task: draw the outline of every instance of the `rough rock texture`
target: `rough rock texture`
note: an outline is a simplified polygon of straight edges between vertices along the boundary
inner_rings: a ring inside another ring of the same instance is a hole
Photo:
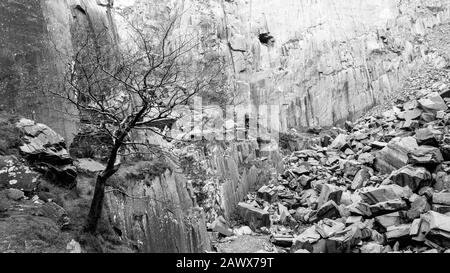
[[[441,155],[437,156],[441,145],[446,145],[449,132],[450,116],[448,106],[450,99],[432,94],[432,90],[424,88],[422,98],[435,97],[434,103],[416,104],[416,108],[423,110],[439,108],[444,110],[433,111],[426,116],[421,116],[418,121],[421,128],[429,128],[430,132],[435,132],[435,143],[439,148],[425,145],[418,145],[414,139],[424,139],[421,131],[412,132],[402,128],[405,114],[412,102],[398,103],[390,110],[376,117],[369,115],[359,119],[351,126],[347,126],[347,134],[342,133],[335,137],[334,148],[313,146],[306,150],[296,151],[283,159],[285,170],[279,177],[273,179],[257,193],[251,193],[238,205],[245,208],[248,213],[241,213],[242,220],[257,234],[271,233],[271,242],[278,247],[281,252],[286,251],[295,252],[302,248],[315,253],[348,253],[369,252],[380,253],[401,252],[406,253],[443,252],[450,247],[450,227],[449,223],[450,199],[450,192],[444,188],[446,177],[450,171],[449,162],[443,161]],[[378,154],[383,149],[383,161],[394,170],[387,174],[385,169],[373,169],[374,162],[367,161],[363,164],[355,159],[364,153]],[[407,144],[398,146],[411,149],[406,152],[407,165],[403,166],[404,153],[402,149],[385,150],[387,146]],[[270,226],[263,226],[262,221],[268,212],[271,222]],[[268,193],[276,198],[271,197],[269,203],[259,192]],[[367,171],[367,176],[364,180],[358,175],[362,169]]]
[[[207,145],[201,149],[197,147],[183,147],[181,153],[183,158],[193,158],[190,160],[184,160],[183,167],[188,179],[196,191],[197,199],[204,198],[204,200],[197,200],[200,206],[206,209],[207,216],[207,220],[212,222],[218,215],[222,215],[229,219],[236,211],[238,203],[243,200],[248,193],[254,191],[269,182],[273,174],[276,174],[277,168],[281,169],[281,155],[277,152],[273,152],[267,157],[260,156],[257,142],[247,141],[233,142],[227,144],[218,142]]]
[[[40,122],[46,123],[66,138],[70,142],[75,131],[73,117],[61,115],[68,109],[71,113],[71,108],[57,99],[46,96],[42,93],[43,89],[48,88],[54,91],[60,90],[58,75],[62,75],[64,64],[60,56],[71,52],[77,43],[78,32],[84,32],[88,29],[99,31],[107,27],[114,35],[114,26],[107,7],[97,5],[97,1],[87,0],[18,0],[16,1],[1,1],[0,6],[0,98],[0,108],[11,112],[15,112]]]
[[[220,147],[215,147],[212,153],[213,156],[211,162],[213,168],[221,178],[223,182],[221,186],[222,205],[224,209],[224,213],[228,218],[235,212],[237,204],[245,198],[246,194],[269,182],[271,173],[270,164],[273,163],[259,164],[259,165],[255,162],[251,163],[252,159],[257,160],[255,153],[256,148],[247,142],[248,143],[235,143],[223,151]],[[270,162],[276,162],[277,154],[273,154]],[[264,168],[261,166],[267,166]]]
[[[226,20],[229,32],[229,40],[233,48],[245,50],[244,54],[237,52],[231,52],[242,91],[248,91],[252,103],[271,103],[276,102],[284,107],[281,115],[282,129],[301,126],[328,125],[353,117],[377,103],[390,93],[395,92],[404,77],[424,60],[427,46],[420,42],[421,38],[433,26],[449,19],[449,1],[422,1],[418,0],[402,1],[380,0],[367,2],[358,0],[345,1],[325,0],[315,1],[235,1],[224,5]],[[274,37],[276,42],[273,48],[262,45],[257,38],[257,33],[270,32]]]
[[[51,181],[61,186],[72,188],[76,185],[76,180],[77,174],[74,166],[72,165],[73,161],[66,149],[66,144],[65,139],[45,124],[37,123],[34,121],[22,118],[16,125],[16,126],[23,135],[23,143],[19,148],[22,155],[34,168],[40,172]]]
[[[225,1],[219,0],[197,1],[118,1],[113,4],[120,10],[134,9],[145,15],[150,24],[164,19],[163,12],[167,6],[172,9],[179,7],[187,10],[178,26],[179,31],[194,27],[205,33],[212,33],[217,37],[208,44],[226,58],[231,67],[228,72],[230,79],[236,82],[237,93],[248,103],[255,105],[274,104],[281,107],[281,129],[285,132],[288,128],[318,125],[330,125],[358,115],[364,110],[371,107],[396,90],[404,76],[424,61],[435,55],[423,41],[423,36],[428,33],[430,28],[449,19],[449,1],[406,0],[379,0],[368,2],[353,0],[343,2],[334,0],[306,1],[285,0],[255,1]],[[0,92],[2,98],[0,106],[47,124],[65,137],[70,144],[75,129],[73,121],[68,123],[69,116],[62,119],[60,113],[66,107],[53,99],[42,96],[38,87],[46,86],[58,91],[57,78],[63,68],[63,63],[58,60],[58,51],[71,52],[77,44],[78,33],[90,30],[99,31],[105,27],[111,32],[112,42],[117,43],[126,35],[116,29],[123,29],[123,22],[112,13],[107,1],[69,0],[56,1],[21,0],[1,2],[0,7]],[[438,60],[442,66],[446,65],[445,60]],[[259,39],[260,35],[274,39]]]
[[[203,212],[200,208],[195,207],[186,188],[186,179],[177,171],[167,170],[157,177],[152,179],[135,179],[125,174],[130,171],[124,168],[118,175],[123,179],[128,179],[125,183],[126,189],[111,188],[106,192],[106,211],[115,230],[119,230],[122,236],[131,240],[136,248],[141,252],[162,252],[175,253],[202,252],[210,250],[210,244]]]
[[[232,1],[213,0],[205,1],[171,1],[165,2],[136,0],[132,1],[116,1],[117,6],[124,10],[136,8],[146,14],[145,18],[152,23],[162,18],[155,15],[167,6],[173,9],[177,7],[188,10],[178,26],[181,31],[199,26],[203,32],[215,34],[216,38],[209,42],[232,65],[229,74],[236,82],[237,93],[249,103],[256,106],[264,104],[281,106],[280,118],[282,132],[290,128],[333,125],[352,118],[385,99],[397,90],[407,75],[426,61],[433,59],[442,66],[446,65],[445,60],[437,59],[423,39],[432,27],[449,19],[450,1],[406,0],[380,0],[370,1],[352,0],[343,2],[334,0],[302,1],[291,0],[247,1],[240,0]]]

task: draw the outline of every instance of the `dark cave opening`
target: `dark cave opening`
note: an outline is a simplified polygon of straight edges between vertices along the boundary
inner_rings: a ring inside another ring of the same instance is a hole
[[[268,33],[263,33],[259,34],[259,41],[264,45],[269,46],[273,46],[275,42],[275,40],[274,36],[271,35],[270,32],[266,32]]]

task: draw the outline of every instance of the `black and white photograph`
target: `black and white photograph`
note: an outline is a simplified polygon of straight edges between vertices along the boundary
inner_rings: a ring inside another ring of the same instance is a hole
[[[0,253],[98,254],[167,254],[146,258],[178,272],[232,272],[239,269],[248,272],[274,270],[283,263],[286,267],[306,261],[316,254],[395,254],[450,253],[450,0],[0,0]]]

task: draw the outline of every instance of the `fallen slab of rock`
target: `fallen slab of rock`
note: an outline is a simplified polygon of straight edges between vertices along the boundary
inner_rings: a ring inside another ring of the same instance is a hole
[[[257,230],[258,228],[265,227],[269,227],[270,225],[270,221],[269,214],[268,212],[258,208],[252,207],[254,206],[242,202],[238,204],[238,212],[241,217],[253,230]]]
[[[432,197],[432,200],[433,204],[448,205],[450,206],[450,192],[443,192],[439,193],[434,193]]]
[[[416,140],[412,137],[405,137],[403,138],[399,137],[393,139],[387,146],[377,153],[376,152],[375,168],[382,173],[386,174],[390,173],[407,165],[409,159],[408,154],[412,152],[419,147]]]
[[[409,165],[398,170],[393,172],[391,176],[391,179],[394,183],[403,187],[408,186],[411,190],[415,192],[421,188],[427,186],[431,184],[431,179],[432,177],[429,171],[422,167],[416,167]]]
[[[20,150],[23,155],[31,165],[48,179],[56,184],[69,188],[72,188],[76,186],[76,179],[77,175],[75,167],[72,165],[73,161],[66,149],[65,139],[49,127],[45,125],[28,119],[22,118],[17,122],[16,127],[23,132],[24,136],[23,137],[24,142],[22,146],[20,146]]]

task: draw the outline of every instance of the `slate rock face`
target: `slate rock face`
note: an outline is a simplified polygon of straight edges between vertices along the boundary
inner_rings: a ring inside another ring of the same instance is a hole
[[[19,0],[15,1],[1,1],[0,6],[0,45],[0,78],[2,82],[0,86],[0,109],[7,110],[46,124],[65,137],[70,143],[73,134],[77,132],[73,116],[64,114],[69,108],[69,113],[76,113],[75,109],[61,99],[49,96],[42,96],[39,91],[44,86],[52,88],[54,92],[60,92],[58,75],[63,75],[63,63],[57,50],[64,54],[83,41],[76,41],[79,39],[78,32],[86,32],[90,30],[99,33],[106,28],[110,33],[112,37],[117,37],[111,16],[107,15],[108,7],[98,5],[96,1],[75,0],[55,1]]]
[[[114,175],[115,179],[122,181],[126,187],[122,192],[107,188],[105,198],[105,210],[113,227],[121,232],[122,236],[134,242],[139,252],[152,253],[203,253],[211,250],[210,240],[207,231],[204,211],[194,203],[188,191],[187,180],[179,170],[173,171],[167,170],[158,176],[153,178],[144,179],[130,178],[129,173],[135,171],[135,165],[123,167]]]
[[[256,3],[241,1],[225,1],[223,7],[218,1],[205,1],[200,3],[184,16],[194,25],[201,25],[208,29],[220,29],[217,41],[219,47],[231,45],[233,49],[246,52],[243,56],[230,56],[223,52],[227,64],[233,64],[233,70],[239,72],[239,93],[251,94],[251,102],[256,104],[278,100],[277,105],[286,105],[287,109],[280,117],[284,126],[289,127],[342,123],[375,104],[380,94],[394,94],[401,81],[410,71],[409,67],[420,63],[425,44],[406,38],[426,35],[434,27],[448,18],[448,3],[423,1],[407,2],[398,0],[390,2],[378,0],[363,8],[356,2],[341,3],[335,0],[331,1],[320,0],[312,3],[275,1]],[[85,31],[86,24],[99,33],[105,25],[115,39],[126,37],[120,20],[115,20],[105,0],[99,1],[70,0],[64,1],[19,1],[4,1],[0,6],[0,23],[13,26],[0,33],[1,48],[6,50],[0,57],[0,66],[5,68],[9,83],[0,93],[8,95],[7,106],[16,109],[30,117],[35,109],[37,120],[47,123],[69,141],[68,122],[57,121],[59,113],[46,110],[55,106],[53,101],[46,101],[39,106],[36,93],[21,90],[33,79],[41,79],[40,75],[52,75],[61,72],[55,69],[59,64],[55,58],[48,41],[51,36],[62,49],[76,44],[76,30]],[[131,10],[142,16],[144,20],[160,20],[160,14],[168,8],[175,10],[183,4],[148,0],[127,4],[123,1],[115,1],[114,8]],[[284,82],[286,96],[278,96],[271,87],[275,85],[275,80],[269,77],[281,67],[283,71],[276,80]],[[311,86],[310,95],[305,92],[290,92],[296,88],[299,75],[304,75],[305,86]],[[265,33],[272,36],[276,42],[272,45],[262,44],[258,36]],[[429,102],[422,102],[423,107],[436,108],[436,101],[431,97]],[[393,26],[379,34],[379,26],[394,22]],[[307,37],[300,35],[318,26],[321,28]],[[312,16],[298,18],[295,13],[297,9]],[[323,41],[327,48],[327,54],[321,54],[323,48],[315,41]],[[223,39],[226,20],[230,38]],[[189,25],[181,24],[176,31],[185,32]],[[363,75],[368,72],[360,68],[365,66],[373,75],[369,78]],[[310,67],[316,67],[319,73],[313,73]],[[371,14],[386,14],[386,16],[375,17]],[[353,59],[345,52],[351,52],[355,55]],[[347,18],[356,18],[356,24]],[[341,78],[335,76],[344,70]],[[405,21],[418,22],[404,25]],[[391,78],[391,72],[399,76]],[[336,6],[333,10],[329,10],[330,5]],[[387,66],[378,66],[383,61]],[[374,66],[379,70],[373,73]],[[204,12],[209,15],[198,16]],[[340,90],[333,93],[328,90]],[[26,96],[31,99],[20,99]],[[399,8],[404,12],[398,13]]]

